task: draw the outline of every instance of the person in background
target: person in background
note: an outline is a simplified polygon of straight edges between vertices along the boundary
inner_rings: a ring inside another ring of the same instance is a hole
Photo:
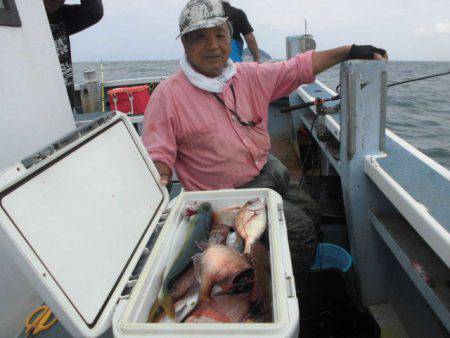
[[[268,128],[268,109],[270,102],[288,95],[302,84],[313,83],[316,75],[344,60],[359,58],[366,59],[378,59],[387,58],[386,51],[372,46],[350,45],[323,51],[309,51],[282,62],[266,63],[235,63],[229,59],[231,34],[230,25],[224,12],[221,0],[190,0],[182,10],[179,21],[180,34],[185,53],[180,63],[180,69],[156,88],[148,105],[144,117],[142,140],[160,175],[161,184],[167,185],[171,179],[174,168],[184,189],[188,191],[236,188],[270,188],[278,192],[283,198],[283,205],[294,272],[299,273],[308,270],[313,263],[318,242],[314,216],[297,203],[298,198],[290,198],[290,188],[298,189],[298,185],[290,186],[288,170],[279,160],[270,154],[271,143]]]
[[[253,33],[254,31],[244,11],[238,8],[234,7],[230,5],[229,0],[223,0],[223,5],[225,13],[232,25],[233,31],[233,35],[231,43],[231,49],[230,58],[235,62],[242,62],[243,48],[243,40],[241,36],[242,35],[252,55],[255,62],[259,62],[259,52],[257,42],[255,37]]]
[[[54,40],[66,87],[72,109],[74,106],[74,84],[70,42],[69,36],[79,32],[99,22],[103,16],[103,9],[102,0],[81,0],[79,4],[69,5],[65,5],[65,0],[43,0]]]

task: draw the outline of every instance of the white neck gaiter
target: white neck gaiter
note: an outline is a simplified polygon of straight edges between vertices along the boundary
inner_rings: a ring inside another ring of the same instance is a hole
[[[210,78],[203,75],[194,70],[187,59],[185,54],[180,61],[180,65],[183,72],[190,82],[195,86],[203,90],[214,93],[222,93],[224,89],[226,84],[236,73],[236,67],[234,63],[231,59],[228,59],[227,64],[222,73],[219,77],[214,78]]]

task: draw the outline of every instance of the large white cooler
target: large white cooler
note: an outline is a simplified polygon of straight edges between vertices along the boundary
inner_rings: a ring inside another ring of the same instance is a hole
[[[3,172],[0,178],[0,245],[5,246],[11,257],[24,272],[44,301],[54,312],[68,332],[75,336],[97,337],[112,326],[115,337],[152,337],[156,336],[177,337],[298,337],[299,314],[281,199],[277,193],[269,189],[226,190],[202,192],[182,193],[168,211],[169,194],[166,188],[160,185],[158,173],[128,118],[122,114],[111,114],[83,128]],[[161,278],[175,228],[179,223],[184,205],[190,201],[209,201],[216,208],[239,204],[257,196],[267,201],[274,323],[218,324],[160,324],[146,323],[148,312],[160,288]],[[145,262],[139,276],[132,272],[138,262]]]

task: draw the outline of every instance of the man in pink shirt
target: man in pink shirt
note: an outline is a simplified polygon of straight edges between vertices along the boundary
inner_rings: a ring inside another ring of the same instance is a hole
[[[180,36],[186,54],[180,62],[181,69],[158,86],[153,94],[145,115],[142,139],[161,176],[161,183],[169,184],[174,168],[184,190],[206,190],[254,186],[261,174],[275,177],[272,188],[284,194],[285,176],[283,166],[272,156],[269,162],[270,138],[267,127],[269,103],[290,93],[302,84],[313,82],[317,74],[340,62],[350,58],[380,59],[387,56],[385,51],[371,46],[346,46],[326,51],[310,51],[283,62],[259,64],[255,63],[234,63],[227,57],[230,53],[231,26],[224,14],[221,0],[191,0],[185,6],[180,16]],[[291,253],[294,266],[296,257],[291,251],[307,252],[308,263],[298,269],[305,269],[313,262],[317,240],[312,220],[303,225],[302,235],[289,231],[296,227],[289,224],[291,208],[284,207],[290,240]],[[307,232],[307,248],[302,244],[294,250],[295,243],[302,240]],[[272,169],[279,172],[270,172],[266,164]]]

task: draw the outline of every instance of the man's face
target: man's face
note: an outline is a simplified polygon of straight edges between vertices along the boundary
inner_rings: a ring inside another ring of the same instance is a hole
[[[54,13],[64,4],[65,0],[44,0],[44,5],[47,13],[52,14]]]
[[[230,32],[227,23],[224,23],[223,25],[215,27],[196,30],[185,35],[182,40],[187,59],[198,72],[208,77],[212,78],[220,76],[226,65],[231,49],[230,42]]]

